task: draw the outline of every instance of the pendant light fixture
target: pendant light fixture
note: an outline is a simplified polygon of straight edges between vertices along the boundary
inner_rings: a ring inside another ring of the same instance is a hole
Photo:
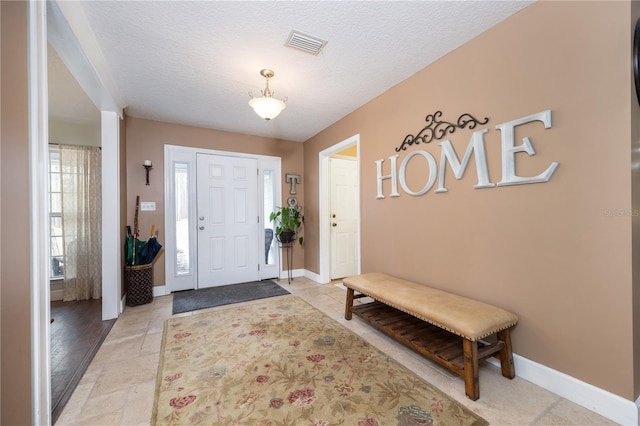
[[[259,116],[268,121],[279,115],[282,110],[286,107],[285,103],[287,99],[281,100],[273,97],[269,87],[269,78],[274,77],[274,72],[268,69],[264,69],[259,72],[266,80],[266,85],[265,90],[261,91],[262,95],[261,97],[253,97],[250,92],[249,94],[251,98],[249,104]]]

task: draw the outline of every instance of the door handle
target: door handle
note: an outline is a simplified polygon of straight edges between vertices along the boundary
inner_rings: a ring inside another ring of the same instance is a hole
[[[204,220],[204,216],[200,216],[199,219],[200,220],[202,220],[200,221]]]
[[[337,225],[337,223],[332,223],[332,227],[336,227]]]
[[[203,230],[206,228],[203,226],[199,226],[199,230]]]

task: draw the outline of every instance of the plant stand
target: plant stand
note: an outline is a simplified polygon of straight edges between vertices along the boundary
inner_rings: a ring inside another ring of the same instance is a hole
[[[285,255],[287,262],[287,266],[288,284],[290,284],[293,279],[292,274],[292,258],[293,254],[292,252],[293,246],[293,242],[288,243],[279,243],[279,247]],[[283,261],[281,256],[280,260],[281,266],[281,271],[283,268]]]

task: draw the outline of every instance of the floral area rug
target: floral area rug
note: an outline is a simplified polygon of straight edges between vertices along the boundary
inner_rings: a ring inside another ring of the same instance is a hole
[[[235,305],[219,311],[169,319],[165,324],[152,421],[153,425],[356,425],[360,426],[395,425],[488,425],[486,421],[435,388],[355,334],[296,296],[284,296],[246,305]]]

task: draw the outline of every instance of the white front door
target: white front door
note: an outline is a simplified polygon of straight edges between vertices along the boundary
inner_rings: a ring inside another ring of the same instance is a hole
[[[257,193],[258,177],[258,164],[257,159],[197,153],[197,202],[198,288],[202,288],[260,280],[259,275],[258,197]]]
[[[357,201],[357,164],[355,160],[336,158],[330,158],[330,194],[331,228],[330,232],[331,272],[331,280],[357,274],[358,269],[357,248],[357,210],[356,205]]]

